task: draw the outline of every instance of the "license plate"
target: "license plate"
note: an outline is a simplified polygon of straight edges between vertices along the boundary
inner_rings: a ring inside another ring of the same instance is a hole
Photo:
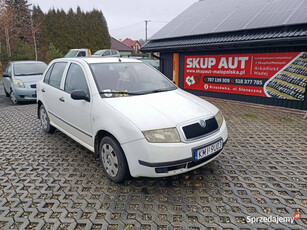
[[[196,161],[204,158],[210,155],[219,151],[223,148],[223,141],[221,138],[220,140],[214,143],[207,146],[206,146],[194,151],[194,160]]]

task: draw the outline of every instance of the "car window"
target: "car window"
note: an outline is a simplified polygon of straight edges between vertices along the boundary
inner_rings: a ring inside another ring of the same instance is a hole
[[[64,71],[67,63],[55,63],[51,73],[50,75],[49,82],[50,85],[56,87],[56,88],[60,88],[61,81],[63,74]]]
[[[78,51],[74,50],[71,50],[63,57],[67,58],[72,57],[76,57]]]
[[[104,50],[99,50],[95,52],[94,55],[100,55],[101,56],[103,54]]]
[[[48,70],[46,74],[45,73],[44,82],[48,84],[49,84],[50,75],[54,66],[54,63]]]
[[[12,65],[9,63],[5,71],[6,73],[11,74],[12,74]]]
[[[109,55],[110,55],[110,51],[108,50],[104,52],[104,56]]]
[[[113,50],[111,51],[112,53],[112,55],[117,55],[117,51]]]
[[[177,89],[172,82],[159,72],[148,66],[148,65],[141,62],[136,63],[98,63],[90,64],[91,69],[98,89],[100,93],[122,91],[130,93],[148,93],[158,91],[165,91]]]
[[[84,51],[79,51],[78,55],[76,56],[79,57],[85,57],[86,56],[86,52]]]
[[[14,75],[17,76],[23,76],[38,75],[42,75],[45,70],[46,70],[47,66],[47,64],[42,62],[29,62],[23,63],[23,62],[21,63],[15,63],[14,66]]]
[[[82,69],[79,65],[72,63],[69,68],[65,82],[65,85],[64,90],[69,93],[70,93],[75,90],[81,90],[89,94],[89,91],[85,75]]]

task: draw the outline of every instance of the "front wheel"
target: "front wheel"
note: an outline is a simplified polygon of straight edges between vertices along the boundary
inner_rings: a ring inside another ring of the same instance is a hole
[[[10,99],[13,105],[14,103],[14,105],[18,104],[18,100],[17,100],[13,91],[13,89],[10,93]]]
[[[41,123],[43,130],[47,133],[53,133],[55,131],[55,127],[53,127],[50,123],[50,121],[46,110],[44,106],[45,105],[41,105],[39,112],[40,112],[40,117]]]
[[[6,90],[4,85],[3,84],[4,92],[6,97],[9,97],[10,95]]]
[[[107,136],[101,139],[99,150],[99,157],[101,162],[103,166],[104,171],[109,179],[115,183],[119,183],[123,181],[129,176],[129,172],[127,162],[123,151],[120,145],[114,138],[110,136]]]

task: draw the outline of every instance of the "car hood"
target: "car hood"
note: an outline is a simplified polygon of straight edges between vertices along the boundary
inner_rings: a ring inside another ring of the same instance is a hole
[[[198,118],[204,118],[210,116],[212,116],[218,112],[217,108],[208,102],[200,98],[186,92],[178,88],[177,90],[136,96],[112,98],[104,99],[106,103],[122,114],[137,126],[141,131],[156,129],[175,127],[179,124]]]
[[[42,77],[42,75],[31,75],[27,76],[14,76],[15,79],[18,80],[16,79],[20,80],[24,83],[37,83]]]

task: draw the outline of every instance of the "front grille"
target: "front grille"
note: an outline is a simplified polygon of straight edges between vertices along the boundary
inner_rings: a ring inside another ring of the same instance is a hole
[[[185,126],[182,128],[186,138],[188,140],[202,137],[218,130],[218,125],[216,120],[213,116],[213,118],[206,120],[206,126],[204,127],[201,126],[199,122],[186,126]]]
[[[33,84],[29,86],[32,88],[36,88],[36,84]]]

